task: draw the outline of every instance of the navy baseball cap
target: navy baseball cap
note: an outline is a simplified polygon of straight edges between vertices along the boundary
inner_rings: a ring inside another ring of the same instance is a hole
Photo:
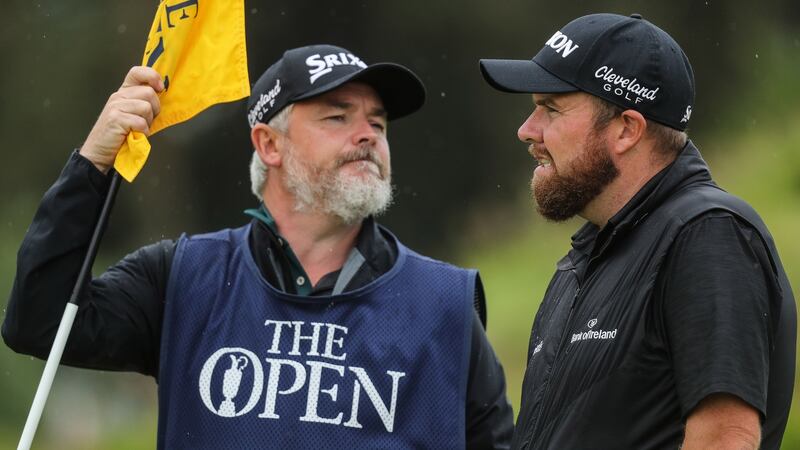
[[[681,131],[686,129],[690,118],[695,94],[695,83],[692,69],[687,57],[675,40],[662,30],[637,14],[626,16],[605,13],[583,16],[570,22],[550,37],[540,51],[530,60],[480,59],[481,73],[490,85],[501,91],[519,93],[560,93],[582,91],[604,99],[625,109],[634,109],[649,119]]]
[[[347,49],[330,45],[312,45],[288,50],[280,59],[266,70],[254,85],[248,103],[248,113],[247,118],[251,128],[260,122],[267,123],[272,117],[289,104],[326,93],[348,82],[357,81],[365,83],[373,87],[381,99],[389,120],[400,118],[416,111],[423,105],[425,98],[425,89],[421,80],[409,69],[396,63],[377,63],[368,65]]]

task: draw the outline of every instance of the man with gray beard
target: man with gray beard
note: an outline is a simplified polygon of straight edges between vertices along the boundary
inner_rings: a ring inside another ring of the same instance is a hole
[[[347,50],[326,44],[288,50],[254,85],[248,109],[253,155],[250,169],[253,194],[261,201],[247,226],[164,241],[137,250],[87,284],[63,360],[67,364],[98,369],[137,371],[159,380],[158,448],[507,448],[512,434],[512,411],[506,399],[503,371],[484,333],[485,303],[478,273],[416,255],[373,219],[391,204],[392,190],[387,124],[422,107],[425,87],[412,71],[394,63],[367,64]],[[159,74],[146,67],[134,67],[107,104],[82,148],[73,154],[57,182],[45,196],[19,252],[17,274],[3,328],[5,343],[17,351],[45,358],[91,231],[89,226],[108,187],[108,173],[123,139],[132,130],[145,132],[159,109],[157,93],[163,89]]]

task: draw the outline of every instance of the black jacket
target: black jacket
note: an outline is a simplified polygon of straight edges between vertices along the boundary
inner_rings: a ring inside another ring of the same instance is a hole
[[[716,187],[698,151],[690,142],[676,161],[647,184],[602,230],[588,223],[573,236],[573,249],[560,261],[535,320],[532,331],[520,413],[512,446],[516,448],[559,449],[621,449],[678,448],[683,440],[684,422],[696,404],[711,393],[729,393],[739,397],[762,413],[764,449],[778,448],[787,420],[793,386],[796,318],[793,294],[768,231],[756,213],[747,204]]]

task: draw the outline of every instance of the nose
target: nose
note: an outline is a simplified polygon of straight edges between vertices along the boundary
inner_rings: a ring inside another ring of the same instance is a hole
[[[538,120],[538,114],[539,108],[536,108],[524,122],[520,126],[517,133],[519,140],[526,143],[543,143],[543,137],[542,128]]]

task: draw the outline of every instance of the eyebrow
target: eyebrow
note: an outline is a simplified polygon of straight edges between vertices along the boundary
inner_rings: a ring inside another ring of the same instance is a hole
[[[555,100],[555,95],[551,94],[539,94],[537,97],[534,101],[535,104],[544,106],[551,105],[557,105],[557,102]]]
[[[349,110],[353,108],[354,104],[349,102],[332,99],[327,99],[323,102],[326,106],[338,109]],[[374,107],[369,111],[368,115],[381,117],[385,119],[388,115],[386,109],[379,107]]]

